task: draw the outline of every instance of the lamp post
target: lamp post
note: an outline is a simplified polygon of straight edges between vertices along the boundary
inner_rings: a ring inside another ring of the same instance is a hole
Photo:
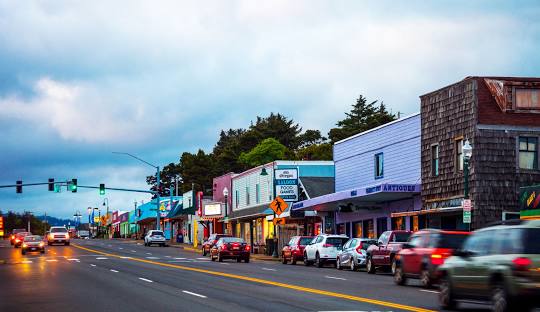
[[[276,258],[278,257],[277,246],[278,248],[277,231],[277,227],[275,222],[273,222],[273,231],[274,235],[273,240],[273,250],[272,257]],[[265,167],[263,167],[261,171],[260,176],[268,176],[268,173]],[[273,188],[272,193],[274,198],[276,197],[275,190],[275,188]],[[273,216],[275,220],[277,216],[275,212],[274,212]],[[268,178],[268,184],[270,187],[270,182]]]
[[[116,154],[121,154],[129,156],[138,160],[156,169],[156,183],[157,191],[156,196],[157,194],[156,215],[156,230],[160,230],[160,209],[159,211],[160,205],[160,167],[152,164],[129,153],[123,152],[112,152]]]
[[[92,234],[91,231],[92,233],[91,228],[91,223],[92,225],[91,218],[92,208],[90,207],[87,208],[88,214],[88,219],[89,231],[90,235]]]
[[[100,213],[100,209],[96,207],[97,208],[93,208],[93,209],[98,211],[98,215],[97,230],[97,236],[99,239],[100,232],[101,218]]]
[[[106,206],[106,214],[107,218],[106,218],[108,221],[109,211],[109,199],[106,197],[103,202],[102,206]],[[107,223],[106,226],[106,233],[108,237],[110,230],[109,232],[109,227]]]
[[[470,159],[472,155],[472,147],[467,139],[463,144],[462,151],[463,155],[464,169],[464,199],[467,200],[469,199],[469,165]],[[469,221],[469,232],[471,228],[471,226]]]
[[[228,199],[229,191],[227,187],[224,187],[223,191],[223,195],[225,200],[224,214],[225,220],[227,219],[228,215]],[[228,234],[227,232],[229,231],[225,230],[225,233]],[[227,226],[224,228],[227,229]]]

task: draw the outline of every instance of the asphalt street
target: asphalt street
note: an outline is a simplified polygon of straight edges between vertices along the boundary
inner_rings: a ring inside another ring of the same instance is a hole
[[[10,246],[8,241],[0,241],[0,311],[236,311],[438,311],[436,289],[426,290],[413,282],[407,287],[393,285],[392,277],[386,273],[370,275],[364,272],[340,271],[330,266],[326,268],[306,267],[302,264],[293,265],[272,261],[255,261],[242,264],[230,259],[220,264],[192,251],[169,247],[146,247],[133,241],[113,240],[73,240],[71,246],[48,246],[46,254],[29,254],[22,256],[20,250]],[[466,310],[475,310],[483,306],[465,306]]]

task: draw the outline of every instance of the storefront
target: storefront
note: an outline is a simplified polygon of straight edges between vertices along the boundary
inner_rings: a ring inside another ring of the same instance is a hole
[[[129,212],[125,212],[121,214],[118,217],[120,237],[123,238],[127,238],[129,235]]]

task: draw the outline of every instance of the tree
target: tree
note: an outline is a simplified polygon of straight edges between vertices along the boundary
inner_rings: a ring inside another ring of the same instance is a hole
[[[170,163],[164,167],[160,172],[160,196],[170,196],[170,187],[175,187],[175,177],[179,177],[180,173],[180,168],[178,164]],[[150,190],[155,191],[157,190],[157,180],[155,175],[147,176],[146,179],[147,184],[151,185]],[[181,189],[180,182],[179,183],[179,189]],[[154,194],[152,197],[153,198],[157,197]]]
[[[394,120],[397,118],[392,114],[387,111],[385,105],[381,101],[381,104],[377,106],[377,100],[367,103],[366,98],[360,95],[350,112],[346,114],[346,118],[336,123],[337,127],[330,130],[328,135],[332,143],[336,142],[356,134],[376,127]]]
[[[240,156],[239,161],[245,164],[253,167],[268,163],[280,159],[286,159],[290,152],[287,147],[282,144],[277,140],[273,138],[267,138],[257,145],[257,146],[247,153],[242,153]]]
[[[216,173],[218,176],[229,172],[239,172],[243,171],[245,166],[237,161],[241,153],[250,150],[241,144],[241,137],[245,134],[246,130],[242,129],[230,129],[226,132],[222,130],[220,134],[220,137],[214,148],[212,153],[215,163]]]
[[[245,136],[244,140],[249,142],[251,147],[247,150],[250,150],[263,140],[269,138],[274,138],[290,150],[296,150],[300,144],[299,134],[301,133],[301,127],[292,120],[279,113],[275,114],[271,113],[268,117],[264,118],[258,117],[256,123],[250,127]]]
[[[328,143],[322,143],[320,144],[313,144],[303,148],[300,148],[296,153],[296,158],[300,160],[333,160],[333,151],[332,144]]]
[[[205,195],[212,195],[212,186],[213,178],[215,175],[214,162],[212,154],[206,154],[203,150],[199,149],[197,153],[193,154],[186,152],[183,153],[180,159],[180,171],[183,181],[182,188],[184,193],[185,192],[192,190],[192,183],[197,191],[203,191]]]
[[[299,136],[300,142],[300,147],[303,148],[313,145],[324,143],[327,139],[320,134],[322,133],[318,130],[306,130],[304,133]]]

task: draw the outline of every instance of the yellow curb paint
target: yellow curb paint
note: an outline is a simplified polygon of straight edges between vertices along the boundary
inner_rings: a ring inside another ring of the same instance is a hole
[[[349,295],[328,291],[294,285],[240,275],[233,274],[222,272],[203,269],[190,267],[179,265],[159,262],[137,258],[133,258],[129,259],[123,259],[166,267],[218,276],[247,281],[262,284],[291,289],[303,292],[350,300],[360,302],[378,305],[391,308],[417,312],[436,312],[433,310],[426,309],[390,302]],[[121,256],[91,249],[74,244],[71,245],[74,247],[94,253],[112,257],[120,258]]]

